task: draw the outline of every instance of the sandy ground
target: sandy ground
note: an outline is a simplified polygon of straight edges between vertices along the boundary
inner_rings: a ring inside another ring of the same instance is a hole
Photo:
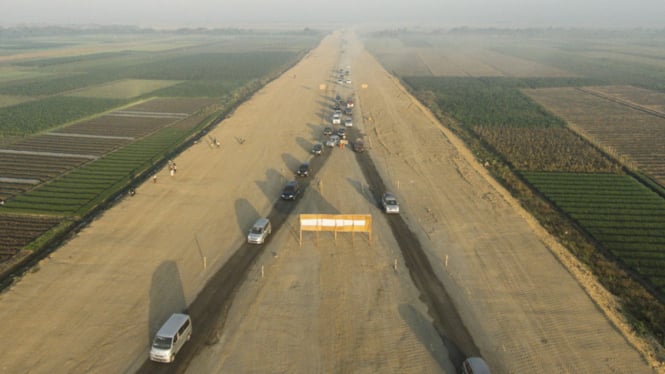
[[[551,252],[541,231],[483,172],[458,142],[429,117],[352,37],[341,54],[341,34],[335,33],[286,74],[267,86],[210,134],[222,142],[221,149],[200,142],[177,158],[178,174],[171,178],[164,169],[156,180],[140,186],[135,197],[127,198],[101,216],[0,297],[0,320],[12,329],[0,343],[0,371],[9,373],[82,372],[133,372],[146,360],[151,336],[171,312],[185,308],[209,278],[242,243],[246,230],[258,216],[267,214],[296,165],[309,157],[309,146],[320,138],[324,107],[333,91],[320,89],[338,66],[350,65],[364,121],[354,121],[369,135],[370,152],[387,184],[399,195],[408,224],[416,232],[481,352],[496,373],[511,372],[650,372],[650,367]],[[306,191],[295,212],[371,213],[374,218],[372,242],[362,235],[307,234],[299,247],[295,214],[274,236],[237,295],[218,343],[208,347],[190,364],[189,372],[269,372],[308,373],[347,372],[454,373],[454,368],[403,265],[399,249],[382,214],[377,209],[351,151],[326,148],[334,153],[316,176],[322,182]]]

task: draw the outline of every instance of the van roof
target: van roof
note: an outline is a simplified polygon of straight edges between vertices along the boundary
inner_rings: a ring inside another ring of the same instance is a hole
[[[169,318],[159,330],[156,335],[167,337],[171,337],[174,336],[182,325],[189,317],[188,315],[179,313],[173,313]]]
[[[269,223],[269,219],[267,218],[259,218],[254,224],[253,226],[256,227],[262,227]]]
[[[489,367],[485,361],[480,357],[470,357],[465,360],[469,365],[473,371],[474,374],[491,374],[490,371]]]

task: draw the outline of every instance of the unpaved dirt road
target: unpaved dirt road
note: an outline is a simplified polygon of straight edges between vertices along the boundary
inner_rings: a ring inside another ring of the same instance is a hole
[[[454,373],[457,359],[449,347],[467,354],[482,354],[496,373],[520,372],[631,373],[652,371],[640,354],[612,324],[547,247],[540,229],[491,181],[453,137],[441,128],[364,50],[353,34],[333,33],[291,70],[262,90],[210,134],[222,142],[220,149],[201,142],[177,157],[178,175],[160,172],[156,181],[138,187],[136,196],[122,200],[0,297],[0,320],[11,329],[10,338],[0,341],[0,371],[9,373],[162,371],[170,367],[145,363],[151,336],[171,312],[186,309],[216,272],[243,246],[245,232],[256,218],[271,213],[282,187],[299,163],[310,158],[309,147],[319,139],[334,93],[351,94],[350,87],[337,87],[331,72],[349,64],[358,103],[354,125],[368,137],[369,154],[388,188],[400,197],[403,217],[421,245],[473,341],[470,346],[434,327],[433,321],[447,318],[427,306],[407,269],[389,220],[378,210],[374,192],[353,151],[325,148],[330,154],[280,228],[257,256],[226,314],[203,331],[193,331],[208,338],[183,369],[193,373],[286,372],[290,373],[347,372]],[[366,235],[305,233],[302,247],[298,244],[297,213],[371,213],[374,219],[371,242]]]

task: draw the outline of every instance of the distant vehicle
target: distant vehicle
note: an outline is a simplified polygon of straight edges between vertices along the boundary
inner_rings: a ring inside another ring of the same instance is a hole
[[[339,101],[340,103],[342,99],[340,95],[338,93],[335,98],[335,101],[339,103]]]
[[[462,364],[462,374],[491,374],[489,367],[483,359],[479,357],[468,357]]]
[[[161,327],[157,332],[154,338],[149,355],[151,361],[170,363],[174,361],[176,355],[185,343],[190,340],[192,333],[192,324],[189,315],[177,313],[173,313],[169,318]]]
[[[352,99],[348,99],[346,103],[346,107],[349,108],[353,108],[354,106],[355,105],[353,100]]]
[[[346,136],[346,131],[344,127],[340,127],[337,131],[337,135],[341,138],[345,138]]]
[[[353,125],[352,119],[348,117],[346,119],[345,117],[344,123],[345,127],[352,127]]]
[[[323,144],[321,143],[317,143],[312,147],[311,152],[312,154],[317,155],[321,155],[323,151]]]
[[[333,125],[337,125],[341,124],[341,117],[338,115],[333,115],[331,122]]]
[[[329,126],[328,126],[324,128],[323,133],[324,135],[329,136],[327,135],[332,135],[333,133],[333,128]]]
[[[288,182],[285,186],[281,195],[281,199],[286,200],[294,200],[297,198],[301,191],[300,186],[298,182],[294,180]]]
[[[310,170],[310,168],[309,163],[302,163],[298,168],[296,171],[296,175],[301,177],[305,177],[309,176]]]
[[[345,82],[347,84],[351,84],[352,82],[352,80],[350,79],[346,79]]]
[[[382,195],[381,200],[381,205],[384,212],[389,214],[393,213],[398,214],[400,210],[398,201],[394,195],[389,192],[387,192]]]
[[[332,108],[333,108],[334,111],[341,110],[341,108],[340,103],[335,103]]]
[[[253,244],[263,244],[268,236],[271,234],[271,224],[268,218],[259,218],[252,227],[249,231],[247,238],[247,242]]]
[[[334,147],[338,145],[340,140],[340,137],[337,135],[331,135],[326,142],[325,146],[326,145],[328,147]]]
[[[365,151],[364,143],[362,139],[358,138],[353,143],[353,150],[358,153],[361,153]]]

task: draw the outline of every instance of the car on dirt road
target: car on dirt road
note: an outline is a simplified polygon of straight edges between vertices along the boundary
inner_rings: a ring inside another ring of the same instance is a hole
[[[323,134],[327,136],[332,135],[333,133],[333,128],[329,126],[326,126],[323,131]]]
[[[391,192],[387,192],[382,195],[381,200],[381,205],[382,209],[385,213],[392,214],[398,214],[400,211],[399,204],[395,196]]]
[[[318,143],[314,144],[311,150],[311,153],[318,156],[319,155],[321,155],[323,151],[323,144],[321,143]]]
[[[347,127],[352,127],[353,125],[352,119],[348,117],[346,118],[345,118],[344,122],[344,126]]]
[[[310,167],[309,163],[302,163],[298,168],[296,171],[296,175],[300,177],[305,177],[309,176],[310,172]]]
[[[337,135],[331,135],[326,142],[325,146],[326,145],[328,147],[334,147],[338,145],[339,145],[340,139],[341,138]]]
[[[365,151],[364,141],[362,139],[358,138],[353,143],[353,150],[358,153],[361,153]]]
[[[283,191],[280,197],[284,200],[295,200],[299,195],[301,191],[301,190],[300,186],[298,182],[294,180],[292,180],[287,183],[283,189]]]

